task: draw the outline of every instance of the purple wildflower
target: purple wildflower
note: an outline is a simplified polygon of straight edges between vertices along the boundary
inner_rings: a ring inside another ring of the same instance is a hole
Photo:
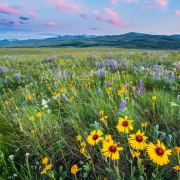
[[[119,108],[121,109],[125,109],[126,107],[126,101],[122,101]]]
[[[25,75],[23,75],[23,79],[25,82]]]
[[[171,79],[174,80],[175,76],[174,72],[172,72],[171,75]]]
[[[17,74],[15,75],[18,81],[21,81],[19,74]]]
[[[134,98],[136,95],[136,87],[133,87],[133,91],[132,91]]]
[[[110,86],[110,85],[109,81],[105,82],[107,83],[107,88],[111,87]]]
[[[101,90],[99,88],[98,93],[98,95],[101,95]]]
[[[139,92],[142,93],[143,91],[143,83],[141,78],[139,82],[139,88],[140,86]]]

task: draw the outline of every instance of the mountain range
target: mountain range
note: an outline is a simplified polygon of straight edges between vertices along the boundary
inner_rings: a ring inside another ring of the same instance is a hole
[[[28,48],[49,47],[115,47],[119,48],[138,49],[148,49],[171,50],[175,50],[180,49],[180,35],[170,35],[172,36],[164,35],[155,35],[139,33],[131,32],[126,34],[118,35],[107,35],[103,36],[87,35],[86,34],[80,35],[71,35],[59,36],[52,38],[41,39],[37,39],[21,40],[13,39],[7,40],[9,39],[0,40],[0,48]]]

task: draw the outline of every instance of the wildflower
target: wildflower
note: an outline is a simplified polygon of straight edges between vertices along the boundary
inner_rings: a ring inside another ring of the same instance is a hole
[[[116,143],[112,140],[108,141],[110,142],[104,141],[103,142],[103,148],[101,150],[104,156],[105,156],[112,159],[114,162],[114,160],[118,160],[119,158],[119,151],[123,150],[125,148],[119,147],[117,147],[119,143]]]
[[[28,99],[31,100],[32,98],[32,96],[30,95],[28,95]]]
[[[109,118],[107,117],[109,116],[104,116],[105,119]]]
[[[139,84],[139,90],[141,94],[143,91],[143,84],[142,79],[140,79]]]
[[[86,147],[86,142],[83,141],[81,144],[82,147]]]
[[[51,88],[52,87],[48,87],[49,91]]]
[[[74,96],[73,96],[69,98],[69,101],[72,101],[74,98]]]
[[[37,115],[37,117],[41,117],[41,112],[38,112]]]
[[[103,137],[101,137],[103,134],[104,133],[100,130],[95,130],[91,132],[91,133],[87,138],[87,142],[91,145],[99,144],[97,143],[102,140],[103,140]]]
[[[42,169],[44,170],[40,173],[43,174],[41,175],[46,174],[46,169]]]
[[[126,107],[126,101],[122,101],[119,108],[121,109],[125,109]]]
[[[102,110],[98,113],[101,115],[105,114],[104,113],[104,111]]]
[[[51,170],[53,166],[54,165],[50,164],[46,166],[45,168],[46,172],[47,170]]]
[[[32,120],[34,120],[34,116],[33,116],[29,117],[30,122]]]
[[[12,160],[14,157],[14,155],[10,155],[9,158]]]
[[[166,149],[163,143],[162,144],[158,138],[157,143],[155,146],[153,143],[150,143],[147,148],[147,152],[149,156],[150,160],[151,160],[156,164],[161,166],[165,165],[169,163],[168,155],[172,155],[171,154],[172,151],[170,150],[166,150]]]
[[[18,109],[18,107],[16,107],[15,110],[16,112]]]
[[[134,152],[132,155],[133,159],[135,157],[138,157],[140,154],[140,152]]]
[[[35,130],[31,130],[31,134],[34,134]]]
[[[143,150],[145,149],[147,145],[146,142],[147,138],[148,137],[144,136],[144,131],[142,134],[140,130],[137,130],[139,131],[135,134],[130,135],[130,138],[129,136],[128,140],[132,148],[138,150]]]
[[[77,137],[76,135],[76,138],[79,142],[81,140],[81,136],[79,134]]]
[[[19,81],[21,81],[19,74],[16,74],[16,79]]]
[[[108,143],[111,139],[112,141],[112,136],[110,135],[106,135],[105,139]],[[103,142],[104,142],[104,141],[103,140]]]
[[[75,163],[71,168],[71,172],[72,174],[76,174],[78,170],[78,167]]]
[[[156,100],[156,96],[154,96],[153,95],[152,100]]]
[[[135,98],[136,95],[136,87],[133,87],[133,89],[132,93]]]
[[[173,152],[175,155],[179,155],[180,153],[180,148],[178,147],[174,147]]]
[[[43,164],[47,164],[47,163],[49,160],[46,156],[42,161]]]
[[[5,101],[5,104],[8,105],[8,101]]]
[[[12,96],[10,100],[13,101],[14,99]]]
[[[83,154],[84,154],[85,150],[85,148],[81,148],[80,153]]]
[[[141,127],[147,127],[148,123],[147,122],[145,123],[141,123]]]
[[[180,171],[180,166],[176,165],[178,166],[175,166],[172,168],[178,171]]]
[[[104,117],[103,117],[99,119],[101,120],[99,121],[104,121]]]
[[[117,128],[119,132],[124,132],[122,133],[128,134],[129,132],[129,130],[133,130],[133,128],[132,124],[133,120],[127,120],[127,116],[124,117],[126,118],[122,118],[120,117],[118,121],[118,125],[115,127]]]
[[[99,88],[98,93],[98,95],[101,95],[101,90]]]
[[[26,157],[28,157],[30,154],[31,153],[26,153]]]

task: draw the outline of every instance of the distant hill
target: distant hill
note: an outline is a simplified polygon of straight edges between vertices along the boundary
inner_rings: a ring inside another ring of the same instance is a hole
[[[59,36],[52,38],[42,39],[20,40],[22,41],[16,40],[12,41],[6,40],[0,41],[0,48],[6,47],[9,48],[24,48],[51,47],[103,47],[115,47],[120,48],[141,49],[150,49],[175,50],[180,49],[180,35],[174,35],[170,36],[164,35],[155,35],[139,33],[131,32],[130,33],[119,35],[94,36],[92,35],[73,35]]]

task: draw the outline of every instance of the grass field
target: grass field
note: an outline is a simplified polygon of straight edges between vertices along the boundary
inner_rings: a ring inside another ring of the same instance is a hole
[[[52,54],[69,53],[79,53],[84,52],[88,53],[95,52],[93,53],[100,52],[135,52],[139,51],[143,52],[143,50],[132,50],[116,48],[103,48],[105,47],[99,48],[99,47],[97,48],[0,48],[0,56],[5,55],[33,55],[48,54]]]
[[[166,180],[175,180],[180,179],[180,133],[180,65],[174,65],[180,60],[180,53],[175,51],[156,52],[152,51],[127,50],[112,48],[58,48],[40,49],[0,49],[0,179],[5,180],[11,179],[16,180],[70,180],[74,179],[83,180]]]

